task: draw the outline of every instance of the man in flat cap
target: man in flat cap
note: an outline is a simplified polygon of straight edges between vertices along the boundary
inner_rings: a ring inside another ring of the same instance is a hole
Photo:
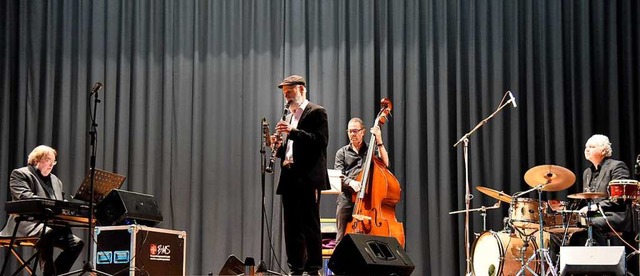
[[[281,159],[281,172],[277,191],[282,197],[286,251],[288,265],[292,275],[302,275],[305,271],[310,275],[318,275],[322,267],[322,246],[319,209],[320,191],[329,189],[329,182],[326,161],[326,151],[328,143],[328,123],[327,114],[324,108],[307,100],[306,80],[302,77],[295,74],[284,79],[278,86],[282,92],[290,112],[284,121],[280,121],[276,126],[276,132],[286,135],[285,139],[279,139],[274,135],[272,139],[274,147],[279,147],[276,156]]]

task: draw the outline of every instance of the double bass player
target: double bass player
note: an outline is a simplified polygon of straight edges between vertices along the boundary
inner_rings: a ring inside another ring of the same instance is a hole
[[[381,109],[377,116],[371,130],[374,134],[370,139],[365,155],[356,177],[345,181],[348,187],[345,191],[353,190],[351,198],[353,205],[350,222],[348,217],[339,218],[341,224],[347,220],[346,226],[341,226],[345,233],[340,233],[339,238],[342,239],[347,233],[394,237],[403,248],[405,243],[404,228],[402,223],[397,221],[395,213],[395,206],[400,200],[401,189],[398,181],[388,168],[389,160],[380,135],[380,126],[385,123],[392,109],[392,102],[387,98],[383,98],[380,103]],[[356,134],[365,129],[361,124],[354,123],[349,126],[348,132],[352,131]],[[339,159],[336,163],[336,169],[345,169],[338,164]],[[377,157],[374,149],[378,148]],[[359,190],[356,194],[355,190]]]
[[[352,219],[354,203],[352,200],[352,195],[360,191],[361,183],[356,179],[364,164],[369,145],[363,139],[366,133],[365,125],[360,118],[354,117],[348,122],[347,133],[350,143],[336,151],[334,169],[339,170],[345,177],[341,180],[342,184],[341,192],[337,199],[336,220],[337,224],[336,245],[341,241],[345,234],[347,225]],[[375,136],[377,156],[382,159],[385,165],[389,167],[389,158],[382,139],[381,131],[379,126],[375,126],[369,131]]]

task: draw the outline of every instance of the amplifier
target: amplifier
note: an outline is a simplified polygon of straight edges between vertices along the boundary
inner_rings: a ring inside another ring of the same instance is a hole
[[[186,275],[186,241],[187,236],[185,231],[180,231],[156,228],[138,225],[123,225],[121,226],[113,226],[95,227],[95,237],[96,243],[93,247],[93,262],[99,271],[114,275]]]

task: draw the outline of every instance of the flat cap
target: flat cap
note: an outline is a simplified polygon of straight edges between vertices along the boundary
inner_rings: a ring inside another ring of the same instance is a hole
[[[278,85],[278,88],[281,88],[286,85],[301,85],[306,86],[306,81],[302,76],[296,75],[292,75],[287,77]]]

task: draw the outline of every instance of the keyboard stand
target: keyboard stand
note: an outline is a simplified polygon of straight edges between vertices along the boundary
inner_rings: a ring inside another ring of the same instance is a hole
[[[39,236],[38,241],[43,237],[46,232],[46,230],[50,216],[44,216],[36,218],[34,216],[20,215],[15,218],[16,224],[11,237],[10,241],[8,245],[8,252],[6,253],[2,268],[0,275],[5,275],[6,268],[9,258],[9,253],[18,254],[15,250],[14,245],[16,245],[17,236],[17,231],[21,222],[26,220],[33,221],[37,221],[43,224],[43,226]],[[25,268],[30,274],[34,274],[37,269],[37,267],[40,255],[37,247],[37,243],[34,244],[35,249],[35,253],[28,259],[26,261],[21,257],[16,256],[21,265],[12,275],[18,275]],[[34,261],[33,268],[29,267],[30,261]]]

